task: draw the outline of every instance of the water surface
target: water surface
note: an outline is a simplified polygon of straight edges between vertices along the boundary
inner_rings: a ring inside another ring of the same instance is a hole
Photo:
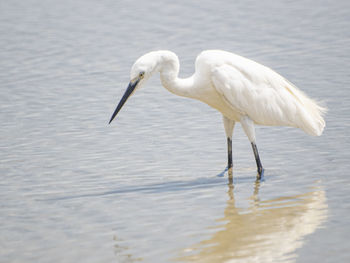
[[[318,262],[349,262],[349,162],[350,94],[349,90],[350,42],[350,1],[296,1],[285,3],[273,1],[220,1],[216,2],[160,1],[22,1],[13,0],[0,2],[0,108],[1,112],[0,147],[0,257],[2,262]],[[234,169],[234,188],[227,185],[227,177],[217,177],[226,164],[226,140],[220,114],[201,102],[177,97],[163,89],[157,76],[131,98],[111,126],[107,123],[129,80],[130,67],[139,56],[150,50],[168,49],[177,53],[180,59],[182,78],[193,74],[195,57],[201,50],[214,48],[231,51],[253,59],[278,71],[312,97],[324,101],[329,109],[326,119],[327,126],[322,137],[311,137],[296,129],[280,127],[256,127],[258,146],[266,170],[264,183],[255,183],[256,167],[250,144],[239,125],[235,127],[233,143]]]

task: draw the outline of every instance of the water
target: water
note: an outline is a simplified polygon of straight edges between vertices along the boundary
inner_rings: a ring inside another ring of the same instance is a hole
[[[294,1],[290,2],[260,1],[205,1],[190,3],[186,1],[13,1],[0,2],[0,86],[1,90],[0,169],[0,262],[345,262],[349,261],[349,180],[350,76],[348,70],[350,63],[350,1]],[[168,49],[177,53],[180,58],[182,78],[193,73],[195,56],[202,50],[214,48],[228,50],[248,57],[269,66],[288,78],[313,98],[324,100],[330,110],[326,117],[327,126],[322,137],[313,138],[296,129],[277,127],[257,127],[258,144],[267,179],[259,184],[255,183],[255,163],[249,143],[238,124],[234,132],[233,149],[235,170],[234,189],[227,186],[227,177],[217,177],[226,164],[226,141],[220,114],[203,103],[174,96],[161,87],[159,79],[155,77],[128,102],[112,125],[106,125],[129,80],[129,69],[137,57],[150,50]]]

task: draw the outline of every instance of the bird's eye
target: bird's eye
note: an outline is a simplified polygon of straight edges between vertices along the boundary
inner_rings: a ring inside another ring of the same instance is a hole
[[[143,78],[145,74],[144,72],[140,72],[139,74],[139,78]]]

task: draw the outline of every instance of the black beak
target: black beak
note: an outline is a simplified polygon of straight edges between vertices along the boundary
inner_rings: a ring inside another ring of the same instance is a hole
[[[125,103],[130,95],[132,94],[140,79],[138,79],[134,82],[130,82],[123,96],[114,112],[109,122],[109,124],[110,124],[118,113]]]

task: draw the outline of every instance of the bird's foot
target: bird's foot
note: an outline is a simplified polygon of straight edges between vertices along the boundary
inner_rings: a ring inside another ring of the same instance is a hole
[[[257,181],[264,181],[264,168],[263,167],[259,167],[257,173],[258,171],[257,177]]]
[[[230,167],[230,169],[227,165],[225,168],[221,173],[217,174],[217,177],[224,177],[226,172],[227,172],[229,177],[232,177],[233,171],[233,167]]]
[[[233,170],[232,165],[229,169],[228,165],[222,172],[217,175],[217,177],[224,177],[226,172],[228,173],[228,179],[229,183],[228,184],[230,187],[233,186]]]
[[[224,177],[225,173],[228,171],[228,167],[226,167],[221,173],[217,174],[217,177]]]

